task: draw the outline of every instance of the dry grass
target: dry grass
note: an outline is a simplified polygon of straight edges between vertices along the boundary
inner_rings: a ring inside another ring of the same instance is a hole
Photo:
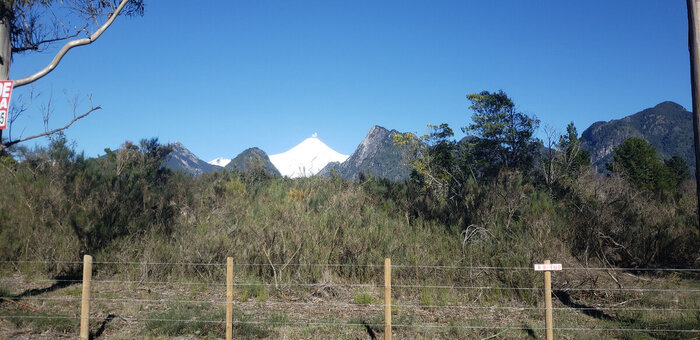
[[[326,338],[369,339],[363,323],[369,324],[380,337],[383,330],[382,287],[378,284],[360,289],[334,284],[312,288],[281,284],[278,289],[267,285],[269,297],[264,302],[242,297],[244,290],[237,290],[234,319],[236,338],[283,338],[306,339]],[[95,283],[93,285],[91,309],[91,330],[94,334],[101,328],[99,339],[194,337],[199,338],[219,338],[223,336],[224,305],[225,295],[223,285],[207,284],[196,285],[140,283]],[[543,312],[541,303],[528,304],[511,296],[488,291],[479,292],[459,289],[393,288],[393,332],[396,338],[430,339],[439,338],[522,338],[531,334],[542,337]],[[674,309],[685,308],[700,308],[695,292],[665,292],[600,290],[595,292],[571,291],[571,297],[578,304],[593,307],[617,307],[623,310],[604,310],[605,317],[586,315],[555,299],[554,310],[555,328],[584,328],[697,329],[698,311],[684,312],[633,311],[634,308]],[[79,285],[73,285],[42,294],[18,299],[21,304],[6,302],[0,303],[0,314],[39,317],[79,315]],[[77,320],[21,319],[0,318],[0,338],[10,338],[22,336],[63,338],[77,335]],[[664,289],[700,289],[700,282],[677,277],[634,276],[620,273],[615,279],[625,288]],[[593,339],[601,337],[627,339],[653,338],[681,339],[694,334],[683,333],[563,330],[556,332],[558,339]],[[47,283],[28,280],[21,276],[3,277],[5,293],[17,295],[29,289],[46,288]],[[602,276],[575,283],[592,287],[609,287],[615,280]],[[442,297],[444,303],[426,306],[425,294]],[[555,289],[563,283],[555,281]],[[104,277],[95,280],[107,281]]]

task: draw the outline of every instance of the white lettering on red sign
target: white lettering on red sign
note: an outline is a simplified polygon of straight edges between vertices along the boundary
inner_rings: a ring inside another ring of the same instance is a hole
[[[562,269],[562,264],[535,264],[534,266],[534,270],[537,271],[561,271]]]
[[[13,80],[8,80],[6,81],[0,81],[0,129],[6,129],[7,127],[8,116],[11,94],[13,86]]]

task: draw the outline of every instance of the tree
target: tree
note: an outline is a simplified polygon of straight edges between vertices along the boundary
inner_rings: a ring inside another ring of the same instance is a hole
[[[606,165],[608,170],[618,173],[639,189],[654,191],[661,191],[673,188],[675,183],[674,178],[669,169],[663,166],[660,162],[655,148],[643,139],[634,137],[626,139],[620,146],[613,149],[613,162]]]
[[[462,190],[465,180],[457,142],[453,140],[454,133],[447,123],[436,125],[428,124],[428,132],[419,138],[414,133],[394,134],[394,145],[401,148],[404,159],[411,170],[410,178],[407,182],[407,190],[412,192],[412,209],[422,216],[428,216],[444,221],[459,222],[464,213],[462,204],[463,194]]]
[[[572,122],[567,125],[566,132],[558,137],[558,141],[554,143],[555,135],[553,128],[549,130],[547,138],[547,146],[541,154],[542,163],[541,161],[545,184],[551,189],[553,184],[568,179],[574,178],[580,174],[582,170],[586,169],[591,165],[590,152],[581,148],[581,141],[575,126]]]
[[[421,136],[418,140],[413,133],[397,134],[394,135],[394,145],[404,147],[410,154],[405,157],[413,171],[413,177],[420,177],[420,180],[426,189],[431,188],[446,192],[453,177],[453,171],[456,165],[455,150],[456,142],[451,138],[455,135],[453,131],[446,122],[439,125],[428,124],[428,134]]]
[[[492,93],[483,90],[481,93],[467,94],[467,98],[471,103],[470,107],[474,112],[472,119],[473,123],[462,129],[468,136],[466,144],[480,174],[492,178],[496,176],[501,169],[514,170],[525,172],[530,171],[539,143],[533,136],[535,131],[539,125],[539,120],[532,118],[521,112],[517,111],[513,102],[503,91]]]
[[[8,80],[11,63],[15,55],[30,52],[41,52],[53,44],[64,43],[49,64],[35,73],[14,81],[15,88],[30,84],[42,78],[55,69],[71,48],[90,44],[99,38],[120,14],[133,15],[143,15],[144,7],[143,0],[0,0],[0,80]],[[79,115],[76,111],[72,120],[62,127],[52,129],[48,129],[48,116],[44,118],[45,131],[32,136],[4,141],[0,129],[0,152],[15,144],[32,139],[53,134],[66,129],[78,120],[101,108],[99,105],[91,105],[90,109]],[[74,21],[79,21],[81,25],[73,26]],[[50,21],[54,26],[46,26]]]
[[[571,180],[576,178],[591,167],[591,153],[581,148],[581,140],[576,129],[573,122],[566,126],[566,133],[559,136],[555,143],[554,130],[550,129],[547,135],[546,146],[540,153],[543,179],[550,191],[556,187],[560,189],[567,187],[571,184]]]
[[[446,182],[451,178],[456,159],[455,158],[454,149],[456,144],[452,138],[454,135],[453,131],[445,122],[437,126],[431,124],[427,125],[430,130],[429,134],[422,137],[428,146],[427,154],[430,160],[430,167],[434,169],[437,176],[441,181]]]
[[[590,152],[581,148],[581,139],[579,138],[577,130],[572,121],[571,123],[567,124],[566,133],[561,136],[559,141],[558,148],[562,155],[562,166],[565,172],[575,172],[583,168],[588,168],[591,164]]]
[[[679,156],[672,156],[671,158],[664,161],[664,165],[668,170],[673,177],[676,184],[677,185],[685,180],[690,179],[690,171],[688,166],[684,159]]]

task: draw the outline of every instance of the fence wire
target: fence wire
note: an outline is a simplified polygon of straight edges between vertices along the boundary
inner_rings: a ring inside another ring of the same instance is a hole
[[[276,307],[309,307],[327,310],[331,308],[358,309],[354,311],[380,310],[386,307],[392,308],[444,310],[521,311],[541,312],[548,308],[540,306],[468,305],[394,303],[396,304],[327,302],[323,301],[237,301],[232,304],[237,307],[255,308]],[[302,282],[265,283],[240,281],[229,285],[219,281],[195,281],[189,282],[133,280],[90,280],[92,284],[141,285],[239,287],[259,286],[281,288],[297,287],[318,288],[337,287],[360,288],[384,288],[384,284],[370,284],[322,282],[314,283]],[[629,306],[573,306],[569,307],[552,307],[553,311],[566,312],[607,311],[623,312],[698,313],[700,308]],[[554,288],[555,296],[557,291],[576,291],[644,293],[648,292],[697,294],[700,289],[685,288],[623,287],[562,287]],[[405,284],[391,284],[392,289],[464,290],[545,291],[543,287],[516,287],[500,286]],[[325,322],[298,320],[278,322],[272,321],[240,320],[232,324],[302,327],[367,327],[383,327],[384,324]],[[179,304],[210,304],[220,306],[228,304],[223,300],[184,299],[111,298],[95,296],[89,301],[104,303]],[[506,266],[480,266],[393,264],[391,269],[421,269],[467,271],[532,271],[534,267]],[[428,323],[392,324],[394,328],[425,328],[476,329],[506,331],[545,330],[544,327],[493,326]],[[700,333],[700,329],[636,328],[612,328],[554,327],[557,332],[636,332],[659,333]],[[235,263],[233,267],[313,267],[336,268],[383,268],[384,264],[268,263]],[[92,265],[119,266],[195,266],[225,268],[226,263],[200,262],[180,262],[94,261]],[[621,268],[599,267],[564,267],[564,271],[644,272],[659,272],[700,273],[700,268]],[[38,296],[18,297],[14,296],[0,296],[0,300],[23,301],[74,302],[82,301],[81,297],[59,296],[42,297]],[[129,322],[170,322],[225,323],[225,320],[213,320],[166,318],[118,317]],[[21,260],[17,261],[0,261],[0,265],[5,264],[17,265],[50,264],[82,265],[83,261],[57,261]],[[0,319],[79,319],[79,316],[59,315],[0,315]],[[79,279],[37,279],[20,282],[78,284],[84,281]],[[18,280],[0,278],[0,282],[17,282]],[[92,320],[99,319],[93,316]]]
[[[384,284],[370,284],[336,283],[331,282],[323,283],[297,283],[293,282],[271,283],[243,282],[234,282],[231,286],[238,287],[253,287],[260,286],[281,288],[294,287],[338,287],[361,288],[384,288]],[[626,288],[598,287],[593,288],[577,287],[553,287],[552,291],[576,291],[633,292],[642,293],[647,292],[700,293],[700,289],[662,288],[638,288],[634,287]],[[496,286],[470,286],[448,285],[424,285],[392,284],[391,288],[422,289],[444,289],[467,290],[497,290],[530,291],[543,291],[544,287],[518,287]],[[226,283],[219,281],[194,281],[190,282],[170,281],[114,280],[91,280],[91,284],[121,284],[144,285],[166,285],[199,286],[203,285],[208,286],[227,286]],[[35,283],[82,283],[81,279],[39,279],[24,281]],[[0,282],[16,282],[16,280],[8,279],[0,279]]]
[[[315,306],[320,308],[335,307],[341,308],[356,307],[384,308],[385,304],[375,303],[336,303],[324,301],[307,302],[295,301],[276,301],[254,302],[248,301],[242,302],[238,301],[233,303],[234,306],[253,306],[257,307],[272,306]],[[547,307],[509,306],[494,305],[480,306],[454,305],[434,305],[412,304],[390,304],[388,307],[434,309],[454,309],[477,310],[507,310],[520,311],[524,310],[539,311],[545,311]],[[100,302],[127,303],[141,303],[160,304],[164,303],[183,304],[203,304],[226,305],[227,302],[220,300],[197,300],[163,299],[119,298],[111,298],[91,297],[89,301]],[[568,311],[572,312],[583,311],[647,311],[670,312],[689,312],[700,311],[700,308],[625,307],[553,307],[552,310],[559,311]],[[19,301],[43,301],[66,302],[74,302],[81,301],[81,297],[37,297],[34,296],[17,299]],[[1,298],[13,299],[13,297],[7,296]]]
[[[393,264],[391,268],[401,269],[405,268],[412,269],[445,269],[468,270],[533,270],[532,266],[528,267],[524,266],[469,266],[447,265]],[[234,263],[234,266],[243,267],[353,267],[362,268],[360,267],[379,268],[385,266],[382,264],[353,264],[331,263]],[[605,271],[655,272],[653,271],[668,272],[681,272],[700,273],[700,268],[665,268],[643,267],[563,267],[562,270]],[[156,266],[160,265],[177,266],[202,266],[225,267],[227,263],[211,262],[159,262],[117,261],[92,261],[94,265],[98,264],[113,265],[152,265]],[[38,260],[2,260],[0,263],[7,264],[82,264],[82,261],[60,261]]]

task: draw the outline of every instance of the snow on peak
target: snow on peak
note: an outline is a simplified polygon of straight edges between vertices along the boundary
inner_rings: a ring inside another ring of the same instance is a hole
[[[219,157],[207,163],[216,166],[224,167],[232,160],[230,159],[225,158],[221,157]]]
[[[270,160],[280,172],[284,176],[292,178],[301,177],[308,177],[316,174],[330,162],[343,162],[350,156],[338,153],[329,147],[318,138],[316,132],[311,137],[306,139],[291,149],[285,152],[268,156]]]

